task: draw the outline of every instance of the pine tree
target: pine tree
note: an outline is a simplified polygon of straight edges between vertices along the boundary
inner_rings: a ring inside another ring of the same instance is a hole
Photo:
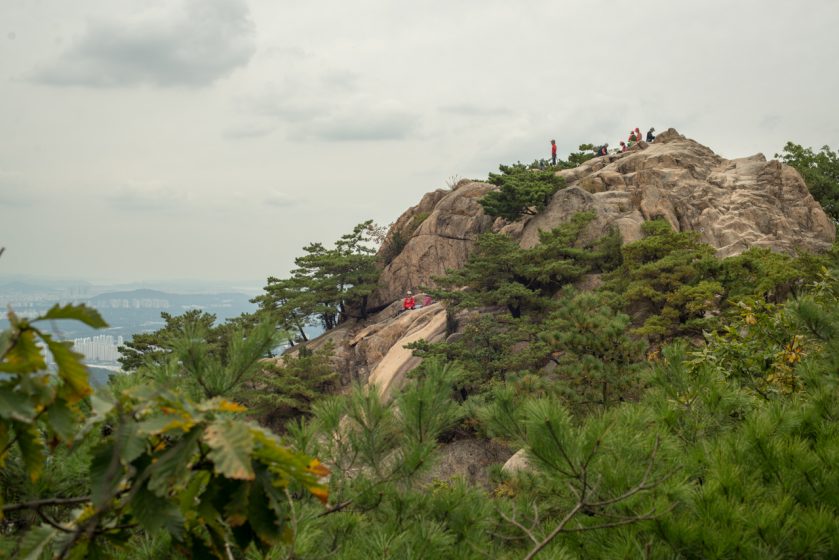
[[[570,404],[588,409],[595,405],[603,407],[631,397],[638,394],[639,372],[644,354],[645,342],[629,334],[630,318],[626,315],[613,310],[607,296],[593,293],[575,293],[569,290],[561,300],[559,308],[548,317],[541,330],[543,339],[558,365],[559,384]]]
[[[564,180],[552,170],[531,169],[520,163],[509,165],[499,165],[500,174],[489,173],[488,182],[497,185],[500,189],[487,193],[480,202],[485,212],[491,216],[498,216],[513,221],[524,215],[534,215],[543,210],[557,190],[564,186]]]

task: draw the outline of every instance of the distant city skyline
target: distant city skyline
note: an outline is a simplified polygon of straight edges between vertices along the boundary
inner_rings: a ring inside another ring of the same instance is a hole
[[[116,363],[121,355],[118,348],[126,343],[122,336],[100,335],[91,337],[77,338],[72,341],[74,351],[83,355],[86,361],[112,363]]]
[[[386,225],[452,176],[483,179],[500,164],[549,157],[550,139],[556,138],[561,158],[586,141],[616,144],[633,128],[674,128],[729,158],[779,152],[788,140],[815,147],[839,143],[839,119],[833,111],[839,80],[834,58],[839,49],[839,2],[764,0],[685,2],[650,0],[589,2],[575,1],[393,2],[384,0],[297,2],[261,0],[75,0],[0,2],[0,248],[0,274],[68,275],[112,283],[195,277],[206,281],[259,283],[269,276],[285,276],[308,242],[330,243],[367,218]]]
[[[66,291],[79,294],[85,297],[99,293],[125,290],[148,289],[179,293],[215,293],[225,291],[235,291],[252,294],[261,292],[266,279],[248,279],[210,280],[199,278],[154,278],[132,281],[123,281],[92,276],[80,277],[57,274],[0,274],[0,296],[2,296],[5,288],[10,285],[24,284],[28,286],[37,286],[47,289]]]

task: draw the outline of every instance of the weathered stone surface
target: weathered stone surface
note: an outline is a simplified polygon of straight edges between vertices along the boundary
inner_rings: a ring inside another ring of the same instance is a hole
[[[570,186],[555,195],[545,211],[521,224],[507,226],[501,230],[519,238],[522,247],[531,247],[538,243],[538,231],[551,229],[566,221],[576,212],[591,210],[598,216],[583,235],[587,240],[599,237],[613,227],[619,228],[625,243],[640,239],[642,221],[663,217],[678,231],[698,231],[702,240],[716,248],[719,256],[733,256],[757,245],[790,254],[798,250],[821,251],[828,250],[835,237],[835,227],[820,206],[808,192],[802,178],[795,170],[776,161],[767,161],[762,154],[728,161],[671,129],[660,135],[653,144],[642,143],[628,152],[594,159],[574,169],[559,172]]]
[[[355,355],[368,365],[370,372],[368,384],[377,388],[383,396],[389,399],[404,381],[404,374],[418,366],[422,359],[413,356],[413,351],[404,347],[408,344],[421,340],[436,342],[444,339],[446,328],[446,312],[440,304],[434,304],[428,307],[402,313],[397,317],[382,324],[374,324],[357,334],[349,344],[355,347]]]
[[[417,206],[410,209],[401,216],[391,229],[379,253],[385,255],[392,253],[400,237],[405,241],[404,247],[383,270],[377,290],[370,296],[370,307],[377,307],[402,298],[407,290],[415,290],[421,286],[433,286],[433,277],[443,275],[449,269],[459,268],[466,260],[478,235],[490,229],[494,219],[484,214],[478,200],[495,186],[484,183],[468,182],[451,191],[440,190],[427,194]]]
[[[449,443],[441,444],[429,470],[421,479],[421,483],[432,485],[435,481],[451,481],[455,479],[461,479],[467,481],[470,485],[481,486],[489,490],[491,486],[489,473],[492,465],[502,464],[511,454],[512,450],[496,441],[480,438],[455,440]]]
[[[525,449],[520,449],[505,462],[502,468],[503,472],[510,474],[528,469],[530,465],[526,453]]]

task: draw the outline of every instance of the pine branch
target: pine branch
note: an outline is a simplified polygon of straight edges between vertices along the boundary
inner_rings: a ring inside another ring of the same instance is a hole
[[[553,530],[540,542],[535,536],[532,528],[528,528],[512,516],[508,516],[499,511],[501,517],[522,531],[535,545],[523,560],[531,560],[561,533],[579,532],[590,531],[622,526],[656,518],[672,510],[675,505],[661,512],[651,511],[595,525],[567,528],[568,523],[581,511],[591,511],[601,509],[624,501],[639,493],[655,488],[670,476],[669,474],[654,481],[650,481],[661,439],[657,436],[649,456],[645,470],[638,483],[634,486],[616,497],[598,501],[589,501],[588,494],[596,492],[596,483],[592,485],[588,482],[589,476],[589,465],[599,449],[602,438],[599,438],[581,465],[575,470],[579,484],[579,491],[570,483],[571,490],[577,497],[576,503]],[[539,524],[537,520],[534,526]]]
[[[38,500],[16,504],[7,504],[2,506],[3,513],[11,512],[30,509],[35,510],[42,507],[49,506],[66,506],[77,505],[83,503],[91,502],[91,496],[82,496],[84,497],[64,498],[53,498]]]
[[[347,507],[352,504],[353,500],[351,499],[341,502],[332,506],[326,510],[320,513],[316,517],[318,518],[326,516],[331,514],[336,513],[341,511]]]
[[[502,510],[497,510],[498,514],[506,521],[510,523],[521,530],[533,543],[538,545],[540,542],[535,536],[532,531],[519,522],[513,517],[507,516]]]

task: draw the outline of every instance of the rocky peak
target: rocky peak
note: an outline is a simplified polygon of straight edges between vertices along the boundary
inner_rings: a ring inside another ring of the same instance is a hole
[[[507,225],[502,230],[519,238],[522,246],[529,247],[538,243],[538,231],[556,227],[576,212],[592,210],[598,217],[589,227],[589,235],[596,238],[612,227],[617,227],[626,242],[640,239],[642,221],[664,217],[676,231],[696,230],[703,241],[716,248],[719,256],[733,256],[757,245],[790,254],[798,250],[821,251],[828,250],[835,239],[835,226],[809,192],[798,171],[774,160],[768,162],[762,154],[731,160],[720,157],[708,148],[669,128],[651,144],[641,143],[630,152],[593,159],[576,168],[559,172],[569,187],[558,192],[544,212],[525,221]]]
[[[463,266],[474,247],[476,236],[487,231],[501,231],[516,238],[524,248],[537,244],[539,230],[549,230],[563,223],[580,211],[594,211],[596,216],[584,233],[584,241],[594,240],[616,227],[626,243],[639,239],[643,221],[664,217],[677,231],[698,230],[702,240],[716,248],[720,256],[732,256],[756,245],[789,253],[797,250],[820,251],[829,249],[835,238],[835,226],[809,193],[800,175],[793,169],[759,155],[729,161],[672,129],[660,134],[653,144],[640,143],[630,152],[591,159],[577,168],[560,171],[568,186],[556,193],[543,213],[511,223],[485,215],[478,200],[496,186],[479,182],[463,181],[451,190],[439,190],[426,194],[418,204],[404,212],[391,228],[379,253],[386,261],[377,289],[369,301],[381,310],[362,323],[346,323],[313,342],[314,347],[331,340],[336,347],[336,367],[346,380],[370,381],[388,395],[401,384],[405,373],[419,363],[404,346],[421,338],[431,341],[446,339],[445,311],[440,304],[400,314],[401,300],[407,290],[433,285],[433,278]]]
[[[801,176],[792,168],[758,154],[750,157],[728,160],[671,128],[658,136],[653,144],[642,142],[628,152],[595,158],[573,169],[559,171],[568,186],[557,192],[543,213],[511,223],[485,215],[478,200],[495,186],[480,182],[461,181],[453,190],[439,190],[426,194],[419,203],[402,214],[390,230],[380,252],[387,263],[370,304],[380,308],[402,297],[406,290],[433,285],[433,278],[464,265],[478,235],[489,230],[501,231],[518,239],[521,245],[529,248],[538,243],[538,231],[555,228],[580,211],[594,211],[598,217],[589,225],[585,237],[594,239],[617,227],[626,243],[639,239],[643,221],[664,217],[677,231],[699,231],[702,240],[716,248],[719,256],[734,256],[756,245],[784,252],[828,250],[835,238],[835,225],[809,193]]]

